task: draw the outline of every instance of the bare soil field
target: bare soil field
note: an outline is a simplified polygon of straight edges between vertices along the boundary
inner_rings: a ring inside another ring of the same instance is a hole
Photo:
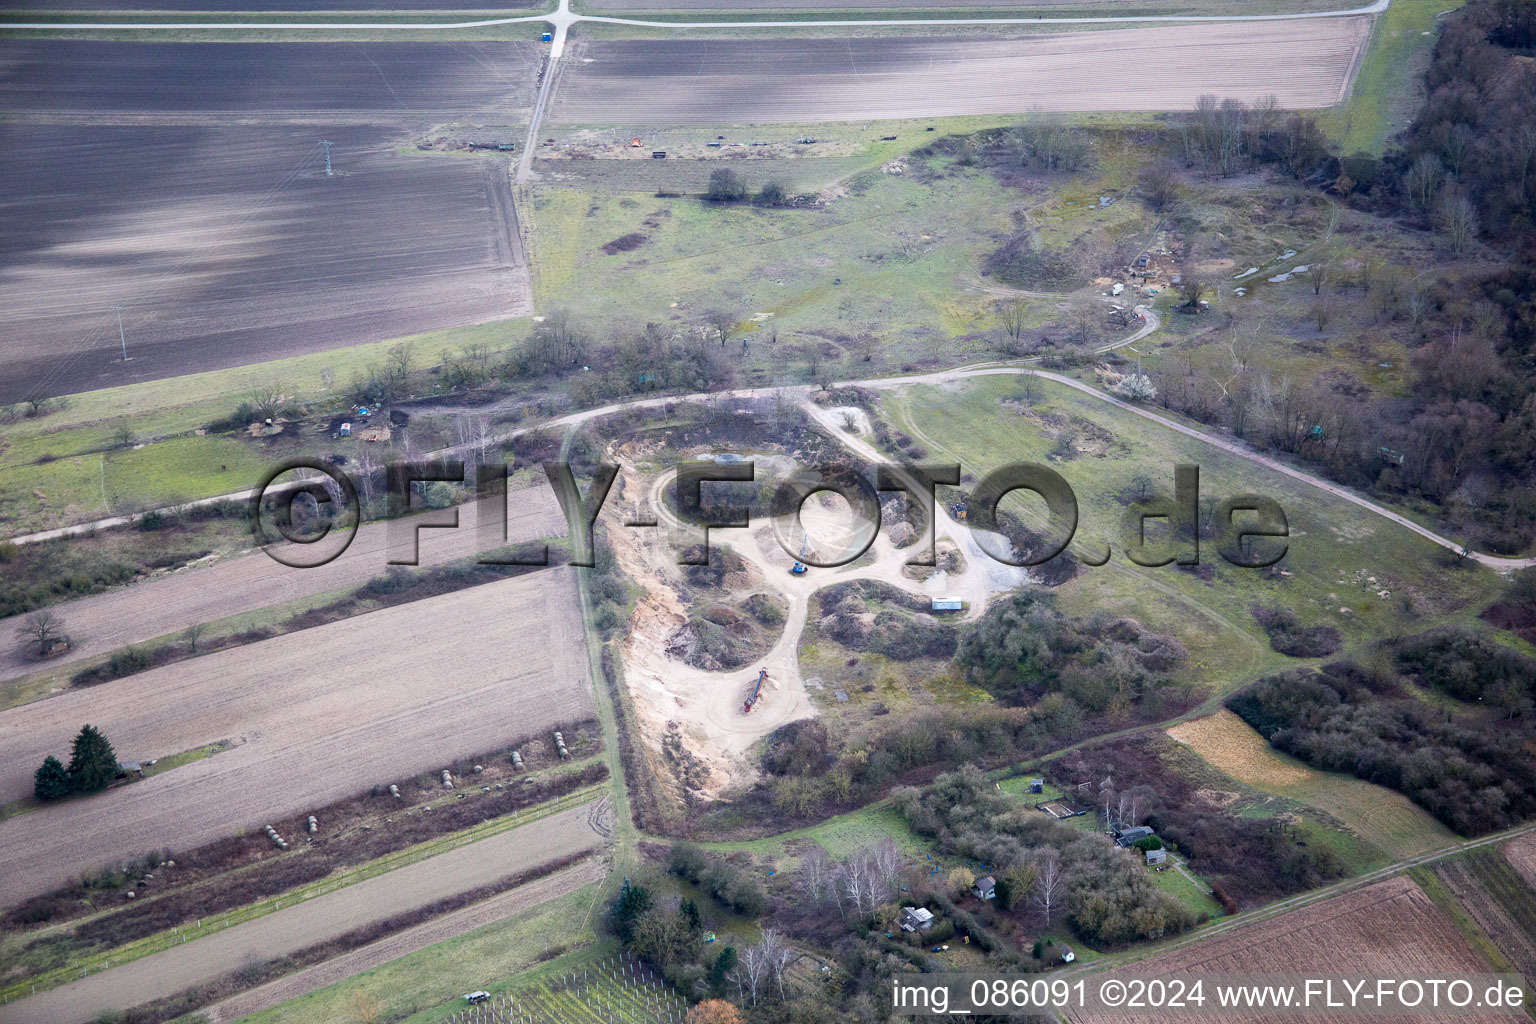
[[[204,567],[184,569],[130,586],[55,606],[74,644],[70,650],[45,662],[49,669],[110,652],[120,647],[175,633],[195,623],[205,623],[344,587],[355,587],[387,571],[390,557],[406,557],[409,551],[393,552],[389,546],[390,523],[379,522],[362,525],[346,550],[331,563],[312,569],[290,568],[259,551]],[[565,523],[553,491],[540,479],[537,485],[509,491],[507,533],[509,544],[565,535]],[[473,508],[462,510],[459,530],[422,530],[419,545],[419,566],[428,567],[470,557],[478,550]],[[0,619],[0,683],[37,671],[45,665],[25,656],[11,641],[22,617]]]
[[[1504,856],[1532,889],[1536,889],[1536,834],[1521,837],[1507,844],[1504,849]]]
[[[0,1008],[0,1021],[33,1024],[75,1024],[107,1009],[137,1006],[213,979],[251,960],[264,961],[314,945],[364,925],[497,881],[537,865],[603,846],[607,840],[589,821],[592,807],[584,805],[358,883],[26,999]],[[522,907],[498,906],[499,901],[525,891],[521,886],[484,904],[477,904],[357,951],[374,950],[377,963],[420,947],[405,946],[390,954],[390,943],[404,940],[420,929],[442,928],[445,920],[457,918],[465,931]],[[536,894],[528,906],[560,894],[558,888],[537,893],[541,883],[532,883]]]
[[[324,987],[410,953],[521,912],[602,879],[607,869],[601,860],[590,859],[565,870],[433,920],[214,1005],[204,1011],[212,1024],[236,1020]]]
[[[0,212],[0,401],[16,401],[37,390],[62,393],[223,367],[523,314],[529,310],[527,277],[504,158],[403,153],[429,128],[445,122],[515,123],[526,118],[537,61],[534,44],[217,44],[8,41],[0,43],[0,113],[9,121],[0,172],[9,185]],[[120,306],[130,362],[123,364],[114,306]],[[332,142],[333,176],[326,176],[323,140]]]
[[[484,0],[4,0],[0,10],[13,11],[93,11],[129,13],[134,12],[347,12],[446,12],[469,11],[494,12],[495,17],[504,17],[535,13],[530,9],[494,8]]]
[[[996,12],[1049,16],[1063,13],[1112,16],[1126,13],[1124,0],[585,0],[580,8],[594,13],[675,12],[717,11],[724,12],[858,10],[960,10],[984,8]],[[1231,0],[1218,4],[1203,0],[1141,0],[1133,6],[1136,14],[1252,14],[1295,13],[1343,9],[1363,5],[1327,0]]]
[[[1144,960],[1118,973],[1128,977],[1254,973],[1301,973],[1437,977],[1436,972],[1486,972],[1491,969],[1465,941],[1454,922],[1407,876],[1398,876],[1279,916],[1234,928],[1206,940]],[[1166,1012],[1154,1015],[1071,1013],[1069,1019],[1082,1022],[1163,1022],[1180,1019]],[[1351,1019],[1271,1013],[1224,1019],[1267,1024],[1289,1021]],[[1458,1020],[1486,1022],[1509,1019],[1496,1016],[1465,1016]],[[1425,1018],[1377,1016],[1378,1021],[1408,1022]]]
[[[554,568],[172,664],[117,683],[76,691],[0,713],[0,799],[11,799],[30,790],[33,771],[46,753],[67,753],[70,738],[86,721],[104,730],[120,756],[146,761],[228,737],[234,749],[136,783],[19,816],[0,829],[0,856],[13,859],[0,885],[0,905],[8,905],[108,864],[158,849],[187,848],[405,776],[440,768],[454,758],[498,748],[519,735],[591,713],[593,701],[572,569]]]
[[[1188,109],[1203,92],[1251,100],[1273,92],[1287,108],[1324,108],[1342,100],[1370,31],[1371,19],[1362,17],[1282,22],[1205,24],[1021,36],[1010,39],[882,38],[607,40],[578,39],[563,64],[549,120],[562,124],[740,123],[831,121],[1063,110],[1135,111]]]

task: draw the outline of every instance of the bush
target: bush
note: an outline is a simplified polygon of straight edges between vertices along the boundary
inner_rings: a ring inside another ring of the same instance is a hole
[[[756,205],[763,207],[779,207],[784,205],[787,199],[787,195],[783,185],[776,181],[771,181],[766,183],[758,193],[755,200]]]
[[[746,185],[733,170],[722,168],[712,172],[705,198],[712,202],[738,202],[746,198],[747,192]]]
[[[1331,626],[1302,627],[1298,617],[1288,609],[1272,608],[1256,605],[1250,611],[1269,637],[1271,648],[1278,652],[1292,657],[1305,658],[1323,657],[1337,652],[1343,643],[1340,631]]]

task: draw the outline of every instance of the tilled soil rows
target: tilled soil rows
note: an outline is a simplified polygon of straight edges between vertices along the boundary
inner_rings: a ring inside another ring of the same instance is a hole
[[[573,569],[553,568],[166,666],[111,684],[73,692],[0,713],[0,792],[8,800],[29,790],[34,769],[46,753],[66,753],[72,734],[87,721],[105,731],[120,757],[156,758],[228,737],[234,749],[136,783],[18,816],[0,830],[0,854],[11,866],[0,880],[0,904],[7,905],[85,873],[153,851],[197,846],[241,828],[258,828],[272,819],[489,750],[545,725],[589,716],[594,708]]]
[[[1272,93],[1285,108],[1331,107],[1343,97],[1370,32],[1369,16],[1295,21],[1182,25],[1024,36],[1009,39],[899,38],[862,37],[795,39],[578,41],[562,71],[550,120],[557,124],[796,123],[1051,111],[1145,111],[1191,109],[1205,93],[1251,101]]]

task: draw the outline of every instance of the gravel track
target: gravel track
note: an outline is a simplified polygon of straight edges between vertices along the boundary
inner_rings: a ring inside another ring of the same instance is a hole
[[[587,822],[590,807],[583,805],[401,868],[26,999],[0,1007],[0,1024],[79,1024],[104,1010],[136,1006],[211,980],[252,960],[266,961],[332,939],[351,930],[496,881],[546,862],[602,847],[607,841]],[[519,910],[517,896],[528,906],[557,895],[564,872],[522,887],[349,953],[342,960],[365,953],[375,964]],[[307,971],[273,984],[297,984]]]
[[[101,655],[120,647],[176,633],[195,623],[206,623],[344,587],[355,587],[387,571],[389,558],[397,554],[389,548],[389,522],[375,522],[362,525],[346,550],[331,563],[312,569],[291,569],[259,551],[204,566],[183,570],[55,606],[75,646],[45,663],[49,669]],[[508,492],[507,542],[515,543],[565,535],[565,522],[553,491],[539,478],[538,483]],[[472,506],[462,511],[460,530],[425,530],[420,533],[419,561],[426,568],[469,557],[478,550],[475,514]],[[0,653],[0,682],[25,676],[45,667],[9,643],[24,616],[0,619],[0,640],[8,643]]]
[[[440,769],[445,761],[486,751],[559,721],[592,715],[593,701],[573,569],[552,568],[165,666],[115,683],[79,690],[0,713],[0,800],[11,800],[31,790],[33,772],[46,753],[67,754],[70,739],[84,722],[99,726],[122,758],[153,759],[229,737],[233,749],[133,784],[18,816],[0,826],[0,905],[8,905],[110,864],[157,849],[185,849],[402,777]]]

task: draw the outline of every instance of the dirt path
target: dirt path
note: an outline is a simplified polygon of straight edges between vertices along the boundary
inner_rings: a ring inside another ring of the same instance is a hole
[[[129,586],[54,606],[74,644],[69,651],[45,663],[49,669],[105,654],[122,646],[172,634],[196,623],[205,623],[340,588],[357,586],[387,570],[392,551],[388,540],[390,522],[363,524],[346,550],[328,565],[311,569],[291,569],[259,551],[218,562],[163,575]],[[509,491],[507,533],[509,544],[566,534],[565,521],[551,488],[539,476],[537,484]],[[475,513],[472,506],[464,510],[458,530],[423,530],[420,535],[420,564],[427,567],[469,557],[478,550]],[[0,683],[38,671],[41,664],[23,655],[11,642],[21,617],[0,620]]]
[[[502,879],[540,864],[605,846],[607,840],[588,823],[590,806],[584,805],[329,893],[276,912],[0,1008],[0,1024],[79,1024],[106,1010],[133,1007],[207,982],[252,960],[264,961],[300,950],[369,924]],[[462,920],[475,921],[474,913],[465,913]]]
[[[552,568],[153,669],[118,683],[81,689],[0,713],[0,801],[28,793],[33,772],[46,753],[67,754],[71,737],[86,721],[104,730],[121,758],[154,759],[229,737],[234,748],[132,784],[20,815],[0,825],[0,906],[154,850],[183,850],[404,777],[441,769],[446,762],[500,748],[523,734],[592,714],[593,698],[573,568]]]
[[[608,869],[602,860],[593,858],[557,873],[370,944],[346,954],[259,987],[204,1009],[211,1024],[222,1024],[242,1018],[325,987],[375,967],[529,909],[603,879]]]

